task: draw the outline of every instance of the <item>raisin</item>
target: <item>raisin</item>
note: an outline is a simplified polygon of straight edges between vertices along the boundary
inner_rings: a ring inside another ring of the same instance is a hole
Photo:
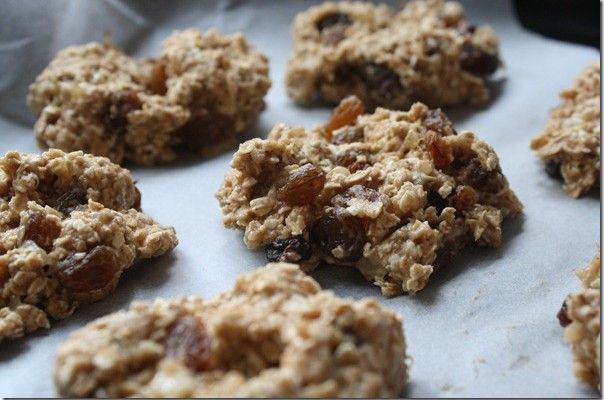
[[[80,205],[87,204],[88,200],[86,192],[82,189],[77,187],[69,190],[64,193],[49,205],[64,214],[68,214],[74,209]]]
[[[566,301],[564,301],[558,313],[557,312],[557,317],[559,321],[559,324],[563,327],[565,327],[572,323],[572,320],[568,317],[567,310],[567,306]]]
[[[312,254],[312,249],[309,243],[304,239],[302,235],[298,235],[291,238],[275,240],[267,246],[265,251],[266,253],[267,260],[271,262],[296,262],[308,260]]]
[[[303,206],[311,203],[324,187],[325,181],[325,174],[318,168],[311,164],[305,164],[290,174],[287,179],[284,185],[279,188],[277,192],[277,198],[292,206]]]
[[[42,213],[36,212],[30,212],[28,221],[25,226],[24,236],[24,240],[31,240],[37,244],[41,248],[47,252],[52,250],[54,240],[61,234],[61,227],[54,221],[45,217]]]
[[[355,161],[347,167],[351,173],[354,173],[360,170],[363,170],[369,167],[369,164],[363,161]]]
[[[461,35],[470,35],[474,34],[476,30],[476,26],[474,24],[466,22],[463,22],[457,26],[455,30]]]
[[[362,76],[368,87],[373,89],[377,101],[386,101],[393,98],[393,93],[403,90],[398,74],[396,73],[386,66],[382,64],[372,63],[367,63],[362,68]]]
[[[321,39],[322,43],[327,46],[335,46],[346,38],[346,25],[336,25],[336,26],[326,29],[322,32]]]
[[[332,198],[331,203],[334,207],[346,208],[349,204],[350,199],[360,199],[365,200],[369,202],[377,202],[382,200],[381,194],[377,191],[373,189],[358,184],[349,188],[345,191],[337,195]]]
[[[552,160],[553,161],[548,161],[545,165],[545,169],[547,174],[551,177],[555,179],[561,179],[563,178],[561,172],[561,163],[560,161]]]
[[[437,39],[429,37],[424,41],[423,46],[423,51],[425,55],[429,57],[436,54],[440,52],[440,43]]]
[[[313,225],[311,231],[311,239],[325,252],[344,261],[354,262],[361,258],[363,254],[363,248],[367,239],[363,223],[361,219],[352,215],[340,208],[336,207],[327,210]],[[331,251],[340,247],[341,253],[334,255]]]
[[[358,116],[363,114],[365,110],[361,100],[354,96],[349,96],[342,100],[338,106],[332,111],[331,117],[326,126],[326,133],[329,139],[333,131],[346,126],[354,124]]]
[[[461,186],[457,188],[457,193],[453,196],[452,203],[455,208],[459,210],[469,210],[478,200],[478,196],[476,192],[472,187],[468,186]]]
[[[439,214],[443,211],[443,209],[449,206],[448,200],[444,198],[442,198],[438,192],[433,190],[428,190],[427,195],[428,206],[434,206]]]
[[[120,270],[117,257],[115,250],[110,247],[102,245],[98,245],[82,258],[82,257],[76,254],[69,256],[58,263],[56,269],[59,280],[63,286],[75,292],[88,292],[104,288],[111,283],[116,275]]]
[[[348,126],[347,128],[341,129],[334,135],[333,134],[332,143],[337,145],[350,143],[357,142],[362,142],[364,139],[364,131],[361,127],[355,126]]]
[[[488,75],[494,73],[497,69],[499,65],[499,60],[497,55],[488,53],[478,47],[466,42],[462,48],[460,56],[460,64],[462,69],[474,75]]]
[[[175,358],[182,359],[188,367],[194,371],[199,372],[209,367],[209,363],[212,355],[212,341],[202,321],[199,317],[191,316],[182,316],[168,326],[166,342],[166,356]]]
[[[143,66],[142,70],[142,80],[143,85],[153,93],[160,95],[164,95],[167,91],[166,83],[167,77],[165,66],[163,62],[155,60],[151,60]]]
[[[179,137],[186,148],[194,150],[198,150],[221,141],[230,132],[234,132],[234,123],[232,119],[217,113],[209,113],[208,115],[195,117],[190,120],[183,126],[174,132],[174,136]]]
[[[482,166],[480,162],[477,158],[473,158],[466,167],[461,176],[463,182],[466,182],[478,190],[496,193],[502,189],[504,185],[502,176],[498,170],[487,171]]]
[[[442,136],[445,136],[458,133],[454,129],[451,122],[445,113],[439,108],[437,109],[431,109],[427,111],[422,121],[423,126],[427,129],[435,132]]]
[[[136,92],[129,90],[121,90],[113,93],[110,95],[108,106],[104,116],[104,123],[111,129],[120,133],[124,133],[128,122],[127,118],[127,114],[131,112],[142,108],[142,104]]]
[[[443,169],[447,167],[453,159],[452,152],[449,145],[442,139],[439,135],[432,131],[428,131],[426,138],[426,147],[429,154],[434,164],[437,169]]]
[[[347,167],[357,161],[360,154],[357,150],[353,149],[347,149],[337,153],[335,159],[335,164],[339,166]]]
[[[334,14],[329,14],[325,16],[316,22],[316,26],[319,31],[322,31],[328,28],[331,28],[335,26],[340,25],[346,26],[351,25],[353,21],[347,14],[343,13],[332,13]]]
[[[141,193],[137,187],[134,187],[135,191],[135,198],[132,207],[133,208],[139,211],[141,210],[141,200],[142,196]]]
[[[338,66],[334,72],[334,80],[339,84],[348,86],[361,84],[366,87],[371,101],[376,105],[380,105],[386,103],[395,97],[396,93],[404,90],[398,74],[393,71],[385,65],[374,63],[366,63],[362,64],[343,64]]]

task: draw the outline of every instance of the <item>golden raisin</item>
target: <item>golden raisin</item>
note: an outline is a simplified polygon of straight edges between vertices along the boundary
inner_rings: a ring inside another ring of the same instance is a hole
[[[459,210],[469,210],[478,200],[478,196],[475,190],[470,186],[460,186],[457,190],[457,192],[453,198],[452,202],[454,207]]]
[[[143,65],[142,71],[142,75],[143,83],[152,93],[160,95],[164,95],[167,90],[166,84],[167,76],[164,63],[160,61],[151,60]]]
[[[311,164],[305,164],[289,175],[285,184],[278,189],[277,196],[279,200],[283,201],[292,206],[303,206],[311,203],[324,187],[325,181],[325,174],[318,168]]]
[[[362,101],[355,96],[349,96],[342,100],[338,106],[333,111],[331,117],[326,126],[326,134],[329,140],[331,140],[331,136],[333,131],[342,127],[353,124],[356,120],[358,116],[363,114],[365,110]]]
[[[61,227],[54,221],[45,217],[42,213],[36,212],[30,212],[28,221],[25,226],[24,240],[31,240],[37,244],[41,248],[47,252],[52,250],[54,240],[61,234]]]
[[[439,135],[432,131],[428,131],[426,137],[426,146],[429,154],[436,168],[443,169],[447,167],[453,159],[452,152],[450,147]]]
[[[58,263],[56,267],[57,274],[60,282],[63,286],[75,292],[87,292],[104,288],[113,281],[114,277],[120,270],[117,257],[115,250],[108,246],[100,245],[95,247],[87,254],[83,258],[77,254],[69,256]]]
[[[207,368],[211,357],[212,343],[211,339],[201,319],[194,316],[182,316],[172,323],[168,328],[166,343],[166,355],[170,357],[182,359],[188,367],[197,372],[201,371]]]

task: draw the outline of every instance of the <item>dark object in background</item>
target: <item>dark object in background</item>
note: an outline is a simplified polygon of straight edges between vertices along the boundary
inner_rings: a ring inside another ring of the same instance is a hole
[[[600,2],[596,0],[514,0],[516,13],[522,25],[526,28],[556,39],[580,43],[600,48]]]

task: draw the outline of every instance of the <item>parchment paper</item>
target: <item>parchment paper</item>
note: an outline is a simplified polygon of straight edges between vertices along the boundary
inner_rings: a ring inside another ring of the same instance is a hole
[[[599,192],[575,201],[562,192],[560,183],[549,178],[529,147],[529,140],[545,125],[549,109],[558,103],[558,91],[568,86],[584,65],[600,56],[591,48],[546,39],[521,28],[514,17],[510,1],[464,1],[469,16],[477,23],[491,23],[501,39],[501,51],[507,67],[505,81],[494,87],[494,99],[483,109],[458,108],[448,111],[458,129],[470,129],[495,148],[511,185],[525,206],[524,215],[505,223],[503,247],[497,250],[470,248],[430,280],[427,288],[416,295],[386,299],[353,268],[321,267],[312,274],[324,287],[353,298],[376,295],[385,306],[403,314],[409,353],[413,359],[410,381],[401,395],[412,397],[463,396],[553,396],[574,397],[597,396],[596,392],[574,380],[571,351],[562,341],[562,331],[555,316],[565,296],[581,286],[573,271],[586,265],[597,251],[600,238]],[[269,56],[273,86],[267,97],[268,106],[248,135],[264,137],[276,121],[311,127],[326,120],[330,111],[321,107],[298,108],[284,95],[283,76],[291,46],[290,23],[295,14],[311,5],[310,1],[80,1],[44,1],[4,0],[0,7],[0,155],[9,150],[40,152],[31,130],[35,119],[24,103],[27,87],[61,47],[102,39],[104,31],[110,31],[114,42],[131,54],[148,57],[159,53],[159,42],[175,29],[192,26],[204,30],[214,26],[226,33],[243,31],[250,41]],[[0,343],[0,396],[55,396],[52,379],[55,348],[74,330],[100,316],[127,307],[132,300],[189,294],[212,296],[231,287],[237,274],[265,263],[263,252],[250,252],[244,246],[240,232],[223,229],[220,210],[214,196],[232,157],[232,151],[207,161],[189,156],[175,164],[154,168],[131,168],[143,195],[143,209],[161,223],[174,224],[181,243],[171,255],[136,266],[124,275],[116,291],[103,301],[78,309],[70,319],[53,322],[52,327],[22,340]]]

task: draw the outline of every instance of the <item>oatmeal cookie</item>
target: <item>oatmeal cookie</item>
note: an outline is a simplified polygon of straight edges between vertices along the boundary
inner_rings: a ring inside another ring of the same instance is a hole
[[[164,41],[161,55],[155,59],[132,59],[108,42],[69,47],[61,51],[30,87],[27,101],[32,110],[39,115],[35,130],[39,144],[44,147],[54,147],[68,151],[79,150],[108,157],[117,164],[126,161],[143,165],[150,165],[174,160],[178,148],[191,149],[207,156],[235,145],[239,134],[251,124],[265,105],[263,98],[271,84],[268,75],[268,63],[266,57],[251,47],[242,35],[224,36],[214,30],[203,33],[193,29],[175,33]]]
[[[458,2],[437,0],[409,1],[401,10],[395,11],[384,5],[375,5],[370,2],[329,2],[311,8],[297,16],[293,24],[294,50],[288,62],[286,77],[287,94],[296,102],[309,103],[318,95],[325,101],[336,104],[348,95],[356,95],[371,109],[381,106],[393,109],[407,109],[414,101],[420,101],[432,107],[469,103],[475,105],[482,105],[490,98],[485,79],[497,70],[501,64],[498,53],[498,40],[493,30],[488,26],[477,27],[466,20],[463,7]]]
[[[51,150],[40,155],[11,152],[0,158],[0,341],[19,337],[39,329],[49,327],[49,318],[60,319],[68,317],[81,304],[95,301],[104,297],[116,286],[122,272],[140,259],[159,256],[173,249],[178,244],[174,228],[157,224],[148,216],[139,211],[141,198],[130,173],[105,158],[86,155],[81,152],[65,153],[59,150]]]
[[[321,290],[317,283],[292,264],[276,263],[240,276],[233,289],[210,300],[193,297],[134,303],[129,309],[106,316],[77,331],[59,348],[55,364],[55,383],[60,395],[74,397],[102,396],[107,397],[367,397],[393,397],[398,395],[407,379],[405,344],[400,317],[384,308],[373,298],[354,301],[337,297],[330,291]]]
[[[567,297],[558,315],[560,323],[565,328],[564,337],[565,341],[569,343],[573,351],[574,363],[574,371],[578,380],[584,383],[588,383],[599,390],[600,386],[600,270],[600,255],[597,255],[589,266],[577,273],[582,282],[583,289],[578,292]]]
[[[599,60],[585,68],[576,80],[572,88],[563,91],[560,95],[562,100],[561,104],[552,110],[550,120],[540,134],[532,140],[531,147],[545,163],[548,174],[554,177],[564,179],[564,190],[571,196],[576,198],[587,192],[593,187],[599,186],[600,180],[600,65]]]
[[[372,114],[363,115],[363,106],[359,99],[350,96],[336,108],[328,124],[311,130],[276,124],[266,140],[254,139],[242,144],[232,160],[232,166],[216,196],[222,208],[225,227],[245,230],[244,241],[251,250],[265,245],[269,261],[298,262],[305,271],[313,269],[321,259],[333,264],[356,266],[366,278],[379,286],[385,295],[396,295],[404,292],[415,293],[424,287],[436,264],[443,262],[469,242],[498,247],[501,240],[501,222],[508,216],[520,212],[522,207],[500,169],[498,158],[493,149],[469,132],[457,133],[444,113],[416,102],[407,113],[379,108]]]

